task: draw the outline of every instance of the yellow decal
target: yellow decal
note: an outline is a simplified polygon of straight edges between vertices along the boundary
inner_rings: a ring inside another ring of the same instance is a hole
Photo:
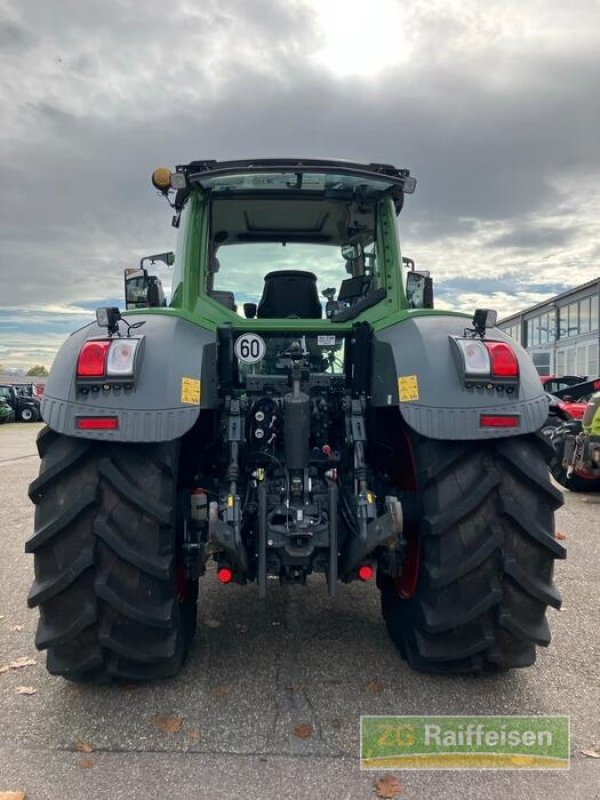
[[[416,375],[410,375],[408,376],[398,377],[398,386],[400,402],[407,402],[419,400],[419,394],[418,379]]]
[[[183,377],[181,381],[181,403],[196,405],[200,405],[201,385],[199,380],[193,378]]]

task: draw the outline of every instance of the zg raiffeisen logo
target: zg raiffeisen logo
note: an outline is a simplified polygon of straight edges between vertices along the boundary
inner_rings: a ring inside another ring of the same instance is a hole
[[[431,717],[367,716],[361,718],[361,769],[409,769],[569,769],[569,718],[565,716],[516,716],[498,717],[486,716],[464,717],[442,716]]]

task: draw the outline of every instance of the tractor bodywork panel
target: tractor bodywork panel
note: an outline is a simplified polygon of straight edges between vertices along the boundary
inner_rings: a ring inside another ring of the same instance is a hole
[[[76,373],[80,350],[87,340],[106,339],[106,330],[93,323],[73,333],[59,351],[48,379],[42,405],[42,416],[51,428],[60,433],[87,438],[137,442],[165,441],[179,438],[195,424],[202,405],[214,406],[216,373],[215,366],[215,334],[172,314],[154,312],[138,318],[146,323],[134,333],[144,337],[143,357],[136,367],[132,389],[112,385],[110,378],[96,383],[93,390],[88,383],[84,392]],[[114,430],[78,429],[77,419],[118,416],[118,428]]]
[[[485,339],[508,342],[519,360],[519,380],[513,388],[484,378],[474,388],[467,388],[454,355],[450,336],[463,337],[467,319],[442,315],[430,316],[415,315],[411,320],[376,332],[374,346],[372,395],[375,406],[399,403],[402,416],[409,426],[422,435],[437,439],[470,439],[493,438],[533,432],[540,428],[547,416],[548,402],[532,360],[519,345],[498,329],[488,331]],[[516,415],[519,423],[515,428],[482,428],[479,421],[482,413],[489,415]]]

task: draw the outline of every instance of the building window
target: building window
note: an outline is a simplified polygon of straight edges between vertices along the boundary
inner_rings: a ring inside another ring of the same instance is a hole
[[[585,298],[580,301],[572,303],[559,309],[559,338],[566,338],[588,333],[599,329],[598,296],[595,294]]]
[[[591,296],[579,302],[579,332],[582,334],[590,332],[590,314]]]
[[[556,372],[559,377],[565,374],[565,350],[558,350],[557,353]]]
[[[519,337],[520,329],[520,325],[516,324],[517,325],[507,326],[501,328],[507,335],[511,337],[516,341],[520,341],[520,335]]]
[[[567,336],[569,337],[577,335],[579,330],[578,317],[578,303],[573,303],[568,305],[568,315]]]
[[[504,332],[515,340],[515,341],[520,342],[521,337],[520,336],[520,324],[514,324],[516,325],[508,326],[503,328]]]
[[[551,354],[548,350],[543,352],[539,351],[531,354],[533,362],[540,376],[547,376],[551,374],[550,366],[551,364]]]
[[[598,343],[593,343],[588,346],[588,367],[587,374],[591,377],[589,378],[593,378],[600,374],[599,369],[599,362]]]
[[[566,374],[575,375],[576,353],[576,348],[572,347],[566,350]]]
[[[567,305],[559,308],[559,338],[567,338],[568,320],[568,309]]]
[[[553,308],[549,313],[549,341],[555,342],[557,338],[557,309]]]
[[[582,377],[586,375],[586,352],[587,348],[584,346],[579,346],[577,349],[576,366],[577,364],[577,372],[576,374]]]

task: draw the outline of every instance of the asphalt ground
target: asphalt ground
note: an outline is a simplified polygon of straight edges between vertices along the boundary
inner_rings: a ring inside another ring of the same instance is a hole
[[[315,577],[307,587],[284,587],[269,583],[267,601],[258,600],[256,587],[220,586],[212,576],[202,579],[198,634],[188,661],[178,678],[150,685],[115,687],[81,687],[49,675],[34,645],[37,611],[27,610],[26,599],[32,577],[32,557],[24,554],[24,544],[32,529],[33,510],[25,491],[39,469],[34,440],[40,425],[17,423],[0,426],[0,665],[30,657],[36,664],[0,674],[0,791],[25,791],[28,800],[150,798],[232,798],[264,800],[290,798],[357,800],[376,797],[374,780],[383,773],[360,772],[358,756],[359,720],[363,714],[570,714],[571,764],[569,771],[397,771],[403,798],[434,800],[450,798],[556,799],[597,800],[600,796],[600,760],[587,757],[580,752],[600,743],[600,627],[599,580],[600,494],[587,496],[565,493],[565,505],[558,513],[557,528],[567,536],[568,560],[557,563],[556,580],[564,595],[563,611],[549,611],[554,642],[539,654],[535,667],[495,676],[457,677],[422,675],[409,670],[389,641],[380,615],[378,592],[373,584],[341,586],[337,598],[329,600],[324,583]],[[16,694],[19,686],[33,687],[35,695]]]

